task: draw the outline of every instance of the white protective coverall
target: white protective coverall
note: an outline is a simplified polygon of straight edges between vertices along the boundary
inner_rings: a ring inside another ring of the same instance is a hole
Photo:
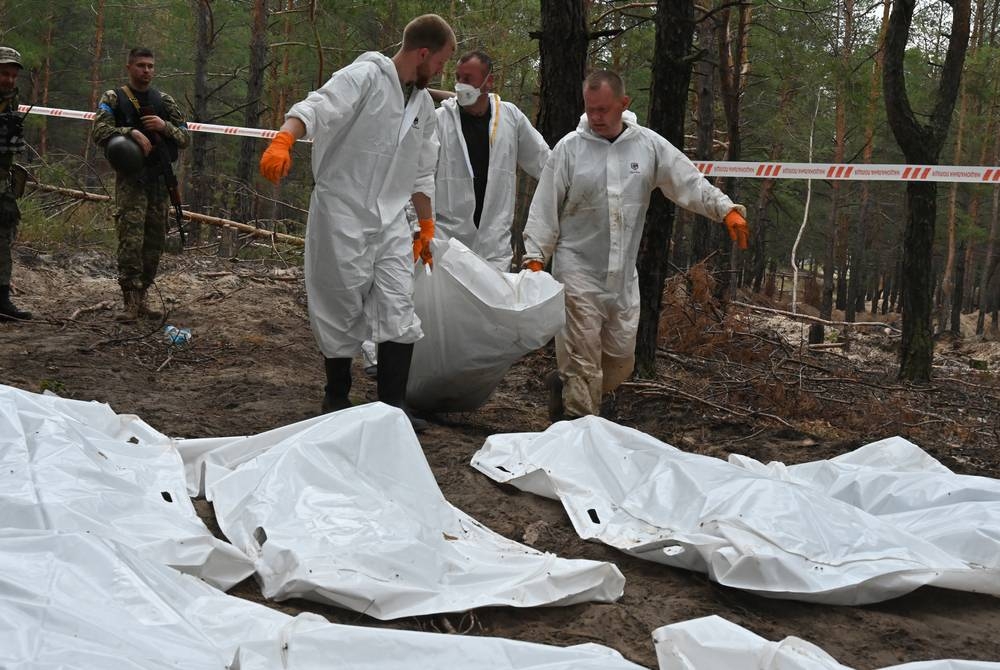
[[[513,103],[501,101],[499,95],[490,94],[490,148],[487,184],[478,229],[473,221],[476,204],[472,167],[462,129],[459,106],[454,98],[445,100],[437,110],[437,138],[440,144],[435,183],[435,236],[445,240],[456,238],[478,255],[502,271],[509,271],[512,257],[511,228],[514,216],[517,166],[537,179],[550,154],[548,145],[526,117]]]
[[[657,187],[677,205],[719,222],[736,206],[726,195],[708,182],[685,155],[657,133],[638,125],[632,112],[624,112],[625,130],[613,143],[591,131],[585,115],[576,130],[560,139],[543,171],[530,208],[524,234],[527,261],[553,259],[552,275],[565,284],[566,324],[556,339],[557,362],[563,383],[563,402],[566,415],[579,416],[598,413],[602,394],[614,389],[632,373],[640,303],[636,262],[651,192]]]
[[[377,52],[367,52],[336,73],[321,87],[291,108],[286,116],[300,119],[306,127],[306,139],[313,139],[312,167],[315,184],[310,201],[305,246],[305,272],[310,322],[320,350],[326,358],[349,358],[360,352],[362,341],[413,343],[422,337],[419,318],[414,314],[412,297],[413,277],[412,238],[403,210],[413,192],[422,192],[433,198],[433,175],[437,152],[434,105],[426,90],[413,89],[407,105],[393,60]]]

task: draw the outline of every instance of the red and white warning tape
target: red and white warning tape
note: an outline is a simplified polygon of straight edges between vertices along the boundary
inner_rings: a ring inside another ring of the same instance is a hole
[[[842,180],[857,181],[932,181],[939,182],[1000,183],[1000,168],[985,166],[900,165],[886,164],[841,164],[807,163],[737,162],[709,162],[695,161],[696,167],[705,175],[715,177]]]
[[[270,139],[277,134],[277,130],[238,127],[194,122],[188,122],[187,126],[190,131]],[[95,113],[91,112],[34,106],[21,105],[19,109],[23,112],[48,116],[70,118],[84,120],[94,120]]]
[[[695,166],[706,176],[721,177],[785,179],[809,179],[863,181],[932,181],[937,182],[1000,183],[1000,166],[957,166],[921,165],[799,163],[703,161],[694,161]],[[191,131],[268,139],[273,138],[277,134],[276,130],[249,128],[190,122],[186,125]],[[22,105],[19,111],[48,116],[92,120],[96,114],[92,112]]]

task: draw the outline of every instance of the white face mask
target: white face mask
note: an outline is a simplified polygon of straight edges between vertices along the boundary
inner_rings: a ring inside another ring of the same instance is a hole
[[[468,84],[460,83],[455,83],[455,90],[458,104],[464,107],[474,105],[481,95],[481,90]]]

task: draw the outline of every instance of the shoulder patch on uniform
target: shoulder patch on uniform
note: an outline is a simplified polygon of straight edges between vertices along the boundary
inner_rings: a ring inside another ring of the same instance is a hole
[[[110,114],[114,114],[114,110],[112,109],[110,105],[104,102],[101,102],[98,108],[99,110]]]

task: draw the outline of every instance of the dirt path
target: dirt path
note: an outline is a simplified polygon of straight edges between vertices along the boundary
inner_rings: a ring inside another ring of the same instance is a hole
[[[276,263],[237,263],[187,254],[165,258],[159,283],[169,309],[169,324],[193,329],[189,349],[172,351],[151,327],[120,326],[105,307],[73,313],[118,299],[112,260],[98,252],[39,255],[21,250],[15,272],[20,304],[40,317],[29,324],[0,324],[0,382],[33,391],[48,389],[67,397],[107,402],[119,413],[136,413],[164,434],[191,437],[251,434],[306,418],[318,410],[323,368],[306,320],[301,270]],[[467,465],[486,437],[495,432],[543,430],[547,425],[541,377],[553,364],[551,351],[542,350],[515,366],[482,411],[446,416],[419,439],[447,500],[499,533],[557,555],[615,562],[628,579],[620,603],[525,610],[486,607],[466,616],[422,617],[383,623],[349,611],[296,600],[272,605],[288,612],[315,611],[336,622],[425,630],[454,630],[562,645],[591,642],[609,645],[643,666],[657,667],[650,635],[655,627],[700,616],[718,614],[773,640],[792,634],[818,644],[843,663],[864,669],[904,662],[947,657],[1000,660],[1000,599],[927,588],[890,602],[866,607],[832,607],[765,599],[715,585],[701,575],[654,565],[577,537],[559,504],[494,484]],[[726,415],[693,401],[625,391],[618,398],[616,419],[687,450],[723,457],[731,451],[792,463],[828,457],[901,430],[869,424],[862,431],[844,428],[816,413],[792,427]],[[995,447],[972,436],[960,449],[945,439],[935,442],[926,428],[910,437],[950,465],[957,462],[966,472],[1000,477],[1000,457]],[[374,387],[356,368],[354,396],[360,402],[371,396]],[[260,602],[260,592],[249,579],[231,593]],[[215,527],[209,503],[196,502],[209,527]]]

